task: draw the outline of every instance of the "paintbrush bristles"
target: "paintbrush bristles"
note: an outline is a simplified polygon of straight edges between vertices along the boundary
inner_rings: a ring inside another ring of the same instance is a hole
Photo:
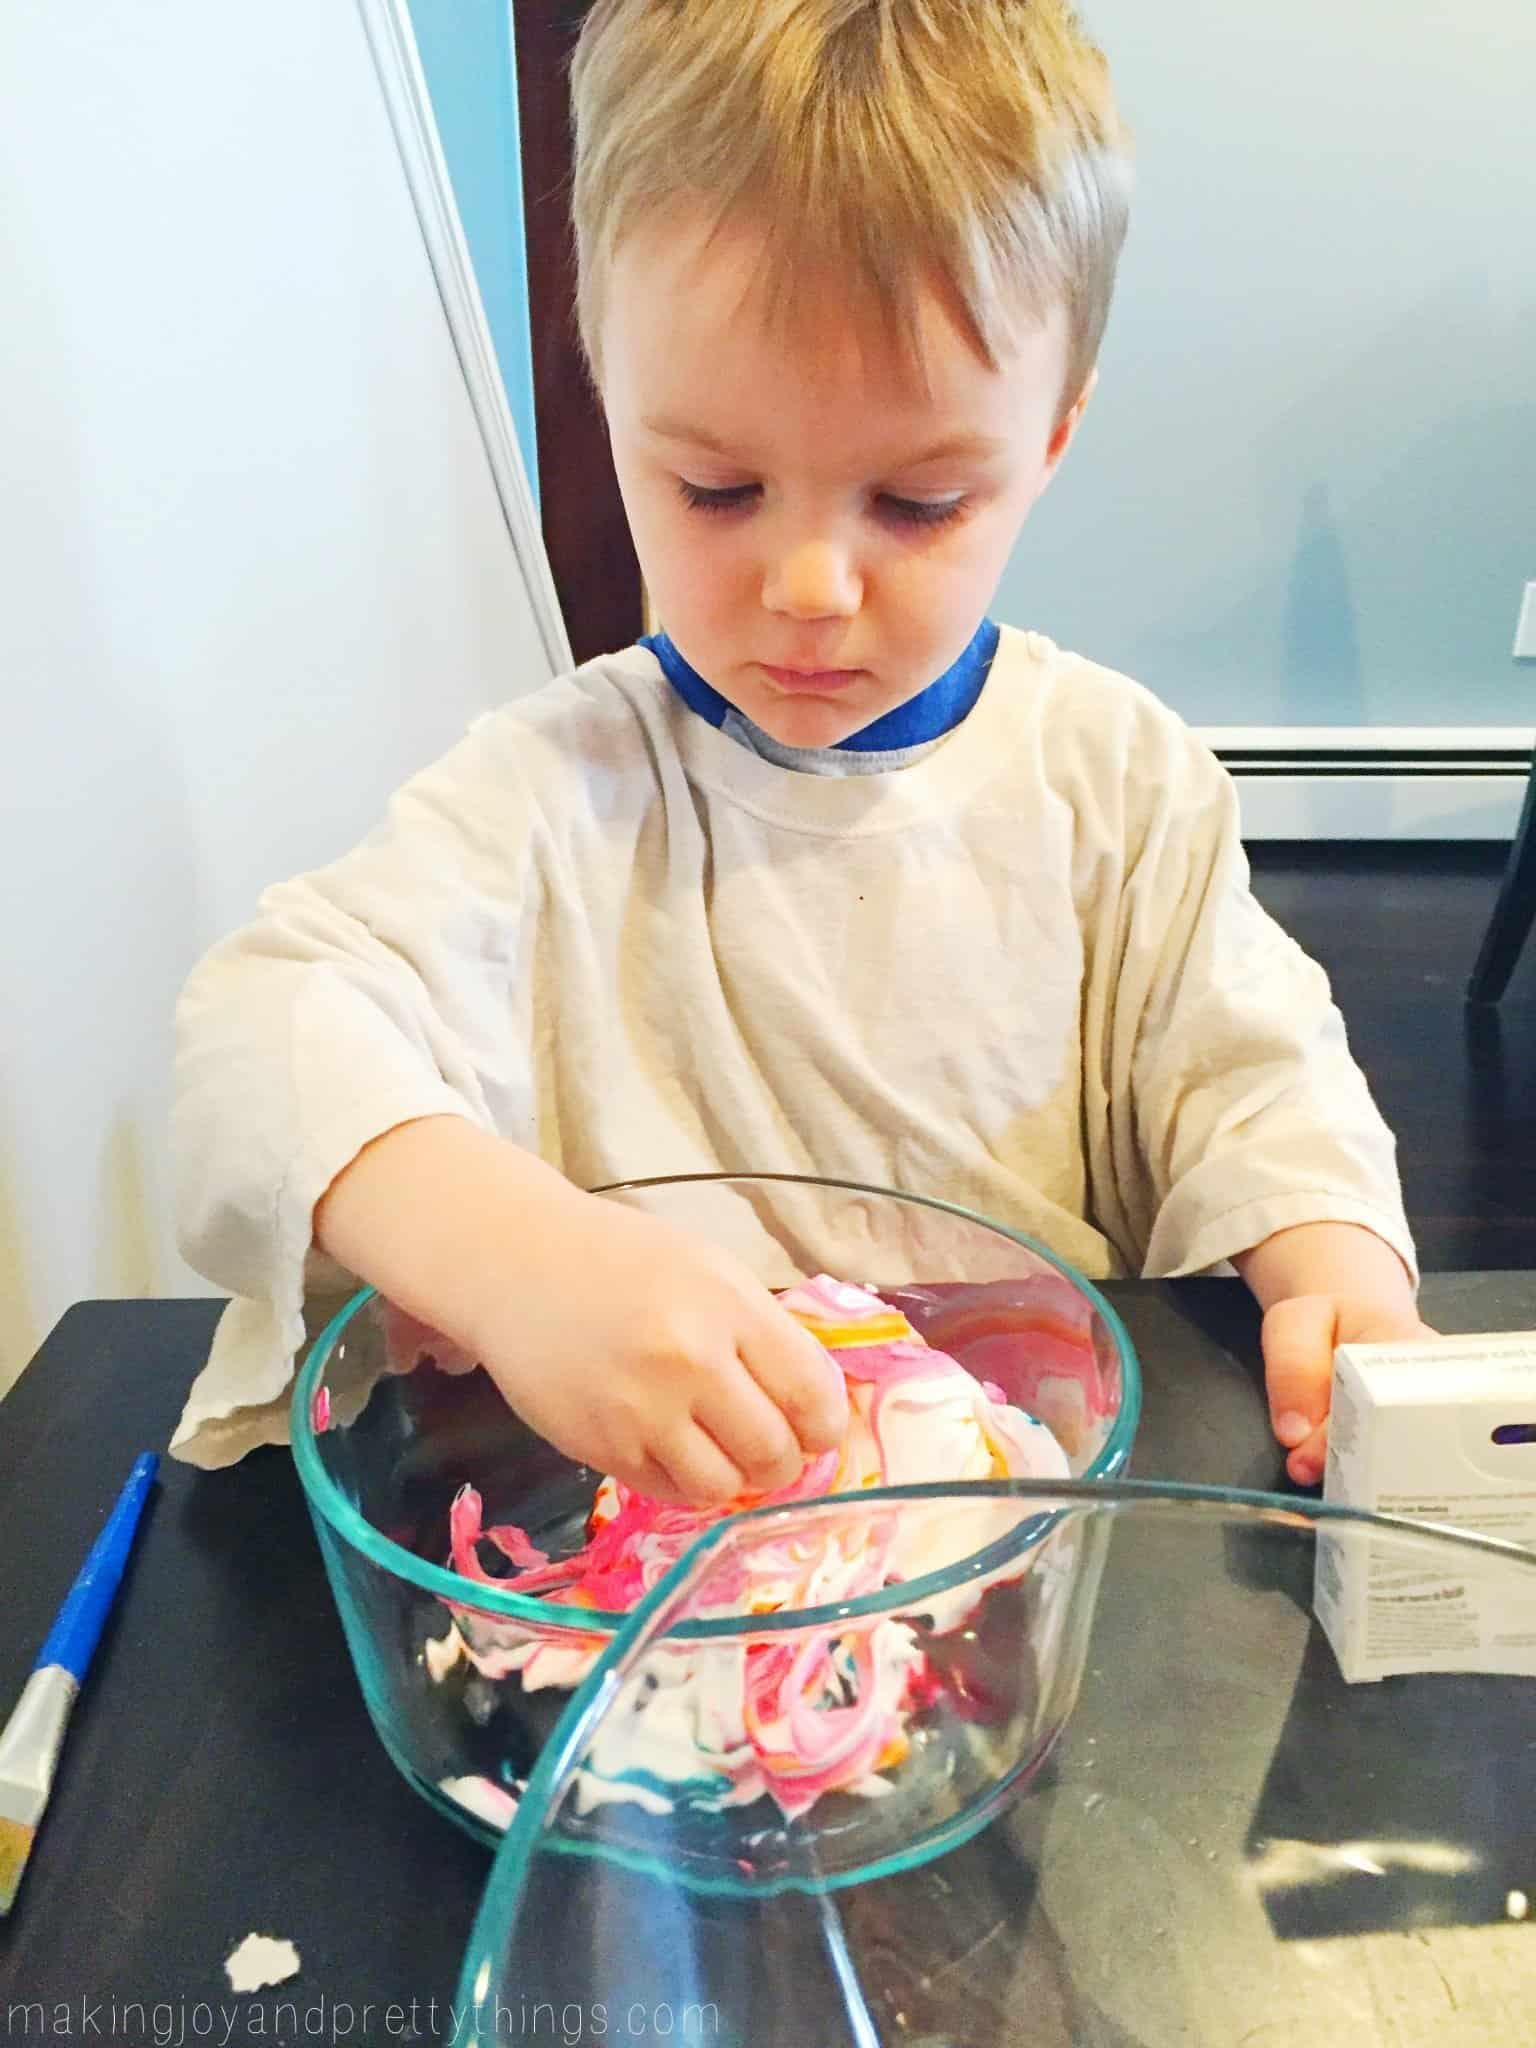
[[[18,1821],[0,1818],[0,1916],[7,1914],[14,1901],[36,1832],[34,1827]]]

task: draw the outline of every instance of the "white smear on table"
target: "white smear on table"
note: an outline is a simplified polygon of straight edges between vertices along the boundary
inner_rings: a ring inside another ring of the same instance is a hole
[[[299,1955],[293,1942],[251,1932],[226,1960],[224,1967],[233,1991],[240,1993],[254,1992],[282,1982],[296,1975],[301,1967]]]

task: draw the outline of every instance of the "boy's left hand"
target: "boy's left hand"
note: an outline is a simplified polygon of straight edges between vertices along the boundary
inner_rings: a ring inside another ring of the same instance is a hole
[[[1263,1309],[1262,1344],[1269,1408],[1275,1435],[1287,1449],[1286,1473],[1298,1485],[1316,1485],[1323,1476],[1334,1348],[1346,1342],[1400,1342],[1434,1335],[1419,1319],[1412,1279],[1400,1256],[1382,1238],[1361,1226],[1332,1222],[1299,1225],[1279,1231],[1232,1261]]]
[[[1318,1485],[1324,1470],[1334,1347],[1344,1343],[1411,1341],[1435,1335],[1414,1311],[1376,1299],[1308,1293],[1276,1301],[1264,1314],[1261,1339],[1270,1412],[1275,1436],[1289,1450],[1285,1471],[1299,1485]]]

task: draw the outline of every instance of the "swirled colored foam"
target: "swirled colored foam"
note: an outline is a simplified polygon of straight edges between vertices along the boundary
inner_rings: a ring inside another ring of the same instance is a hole
[[[905,1315],[865,1289],[821,1275],[780,1294],[781,1303],[828,1349],[848,1381],[850,1420],[841,1447],[808,1462],[793,1485],[712,1510],[658,1503],[609,1476],[599,1485],[582,1550],[552,1561],[515,1525],[482,1526],[482,1502],[468,1486],[454,1500],[450,1521],[452,1564],[461,1577],[540,1598],[552,1608],[627,1612],[666,1574],[703,1531],[737,1508],[792,1504],[882,1486],[1014,1477],[1066,1478],[1068,1460],[1049,1430],[920,1337]],[[830,1789],[877,1795],[890,1787],[880,1775],[907,1755],[909,1719],[928,1685],[916,1630],[900,1619],[875,1616],[786,1635],[668,1643],[648,1661],[644,1710],[608,1718],[610,1754],[591,1754],[580,1790],[588,1804],[610,1797],[665,1804],[682,1784],[702,1803],[739,1804],[768,1794],[786,1815],[802,1813]],[[693,1617],[779,1614],[843,1603],[949,1567],[1017,1524],[1016,1508],[981,1500],[941,1512],[898,1508],[817,1519],[814,1536],[770,1524],[711,1568]],[[549,1630],[454,1605],[454,1637],[429,1646],[429,1668],[439,1677],[462,1655],[493,1681],[517,1674],[524,1689],[576,1686],[606,1645],[607,1634],[573,1632],[572,1616]],[[981,1595],[975,1586],[924,1601],[924,1611],[938,1628],[957,1628]],[[486,1545],[514,1568],[494,1575],[481,1559]]]

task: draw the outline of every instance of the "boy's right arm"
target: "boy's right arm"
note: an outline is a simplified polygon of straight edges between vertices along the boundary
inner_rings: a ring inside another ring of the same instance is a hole
[[[314,1244],[482,1361],[520,1414],[564,1451],[662,1497],[712,1501],[793,1479],[805,1453],[836,1441],[847,1413],[842,1374],[743,1264],[647,1215],[581,1191],[535,1154],[495,1134],[535,1129],[537,1088],[528,1036],[556,991],[530,985],[546,896],[535,868],[539,805],[525,787],[526,730],[498,717],[398,794],[381,829],[337,864],[266,892],[258,919],[205,957],[180,999],[173,1138],[180,1243],[192,1264],[236,1298],[177,1431],[178,1454],[213,1464],[274,1436],[304,1327],[305,1265]]]
[[[646,1214],[579,1190],[545,1162],[456,1116],[440,1116],[402,1124],[370,1143],[332,1183],[315,1210],[315,1239],[327,1253],[481,1362],[519,1415],[563,1452],[658,1498],[715,1504],[792,1483],[807,1457],[838,1443],[848,1418],[843,1378],[826,1353],[735,1258]]]

